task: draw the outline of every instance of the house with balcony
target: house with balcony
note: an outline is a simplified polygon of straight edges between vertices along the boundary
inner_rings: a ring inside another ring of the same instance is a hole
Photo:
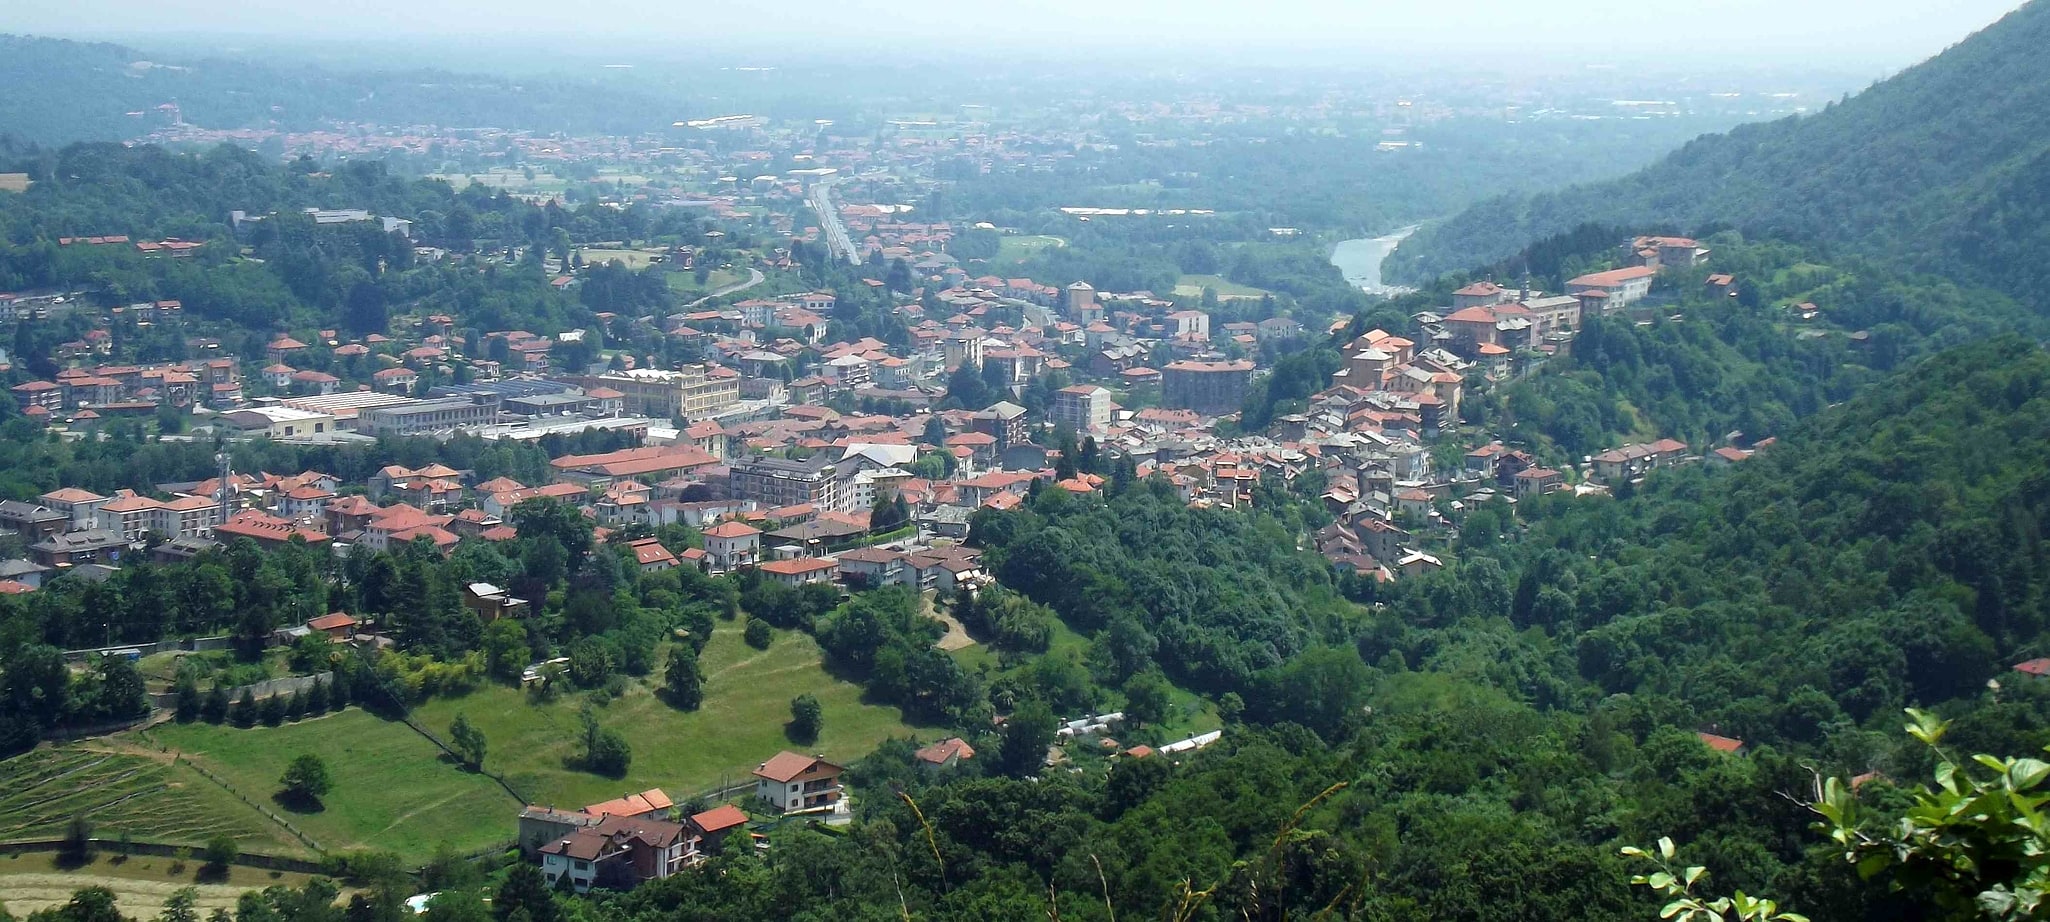
[[[591,825],[578,827],[539,848],[542,873],[551,886],[560,886],[564,878],[576,892],[587,892],[593,888],[628,890],[642,882],[666,878],[682,871],[688,865],[690,832],[683,824],[645,818],[608,815]]]
[[[840,781],[844,768],[819,757],[784,751],[759,766],[752,774],[757,778],[756,794],[758,798],[786,812],[831,809],[843,798],[844,791]]]
[[[723,572],[755,564],[759,558],[761,530],[737,521],[726,521],[702,531],[708,561],[712,572]]]
[[[759,570],[766,579],[794,588],[800,587],[810,583],[827,582],[832,580],[838,572],[838,562],[830,558],[797,558],[771,561],[759,565]]]

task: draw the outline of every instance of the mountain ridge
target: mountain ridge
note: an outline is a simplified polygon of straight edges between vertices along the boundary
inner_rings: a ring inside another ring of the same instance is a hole
[[[2050,0],[2033,0],[1940,54],[1818,112],[1702,136],[1631,176],[1539,195],[1499,197],[1420,231],[1392,256],[1387,268],[1395,277],[1414,280],[1508,257],[1529,242],[1589,223],[1693,233],[1726,226],[1751,234],[1845,247],[1994,285],[2043,308],[2050,304],[2039,292],[2044,271],[2029,268],[2021,278],[2008,274],[2032,241],[2050,242],[2050,198],[2034,190],[2050,167],[2050,64],[2036,50],[2050,42]]]

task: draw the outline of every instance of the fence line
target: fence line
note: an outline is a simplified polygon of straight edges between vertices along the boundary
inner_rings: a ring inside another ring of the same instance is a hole
[[[225,649],[232,645],[234,639],[231,634],[218,636],[173,639],[127,644],[117,644],[104,647],[64,651],[62,655],[67,661],[75,663],[95,657],[126,651],[134,651],[144,656],[162,652],[201,652]]]
[[[398,719],[460,764],[463,758],[455,750],[436,735],[420,725],[408,714],[401,714]],[[471,771],[494,781],[523,806],[533,803],[500,774],[486,770],[481,765]]]
[[[145,855],[199,860],[200,848],[162,843],[94,837],[88,840],[95,850],[132,855]],[[251,852],[239,852],[231,864],[270,870],[322,875],[330,873],[324,862]],[[0,851],[60,851],[70,844],[65,838],[48,839],[22,839],[0,842]]]
[[[173,751],[144,732],[139,732],[138,736],[161,751],[171,755],[173,764],[183,764],[283,828],[301,842],[318,854],[327,855],[326,849],[295,825],[242,793],[236,786],[194,761],[183,756],[181,751]]]

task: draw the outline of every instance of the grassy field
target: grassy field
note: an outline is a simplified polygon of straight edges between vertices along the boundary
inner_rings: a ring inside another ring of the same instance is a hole
[[[125,834],[143,841],[200,846],[219,833],[233,836],[248,851],[282,855],[305,855],[308,851],[286,831],[186,766],[173,764],[168,756],[139,749],[127,751],[117,745],[93,744],[41,749],[0,762],[0,840],[60,836],[72,816],[85,816],[94,826],[96,835],[112,839]]]
[[[584,263],[589,264],[602,264],[615,261],[623,263],[628,269],[638,271],[651,265],[651,258],[663,255],[665,251],[661,249],[613,249],[587,247],[577,249]]]
[[[514,193],[562,193],[570,182],[565,178],[544,172],[537,172],[531,180],[521,170],[509,169],[499,169],[482,173],[460,174],[432,174],[426,178],[448,181],[455,189],[460,190],[472,184],[480,184],[493,189],[500,189]]]
[[[1265,290],[1236,283],[1215,275],[1183,275],[1173,290],[1176,296],[1199,297],[1206,288],[1214,291],[1220,300],[1246,299],[1256,300],[1270,294]]]
[[[694,272],[675,272],[667,274],[665,280],[668,287],[680,295],[693,297],[747,280],[749,276],[746,271],[734,269],[716,269],[710,273],[706,284],[698,285]]]
[[[862,703],[858,687],[827,675],[816,642],[801,633],[780,631],[768,651],[746,646],[738,623],[721,622],[701,661],[707,677],[705,706],[693,714],[676,711],[652,693],[659,675],[640,682],[599,711],[604,724],[625,734],[634,750],[628,778],[607,779],[568,767],[579,735],[578,712],[587,695],[570,694],[544,705],[530,704],[523,692],[494,686],[460,698],[433,700],[414,711],[416,722],[441,733],[460,711],[483,731],[490,745],[486,764],[534,801],[575,807],[659,785],[680,797],[746,778],[754,766],[786,747],[850,760],[866,754],[887,737],[912,733],[897,709]],[[157,740],[261,802],[273,795],[287,763],[303,752],[324,757],[335,782],[319,812],[297,813],[266,804],[329,850],[378,848],[423,861],[441,844],[464,852],[512,838],[519,801],[489,779],[461,771],[411,728],[356,710],[270,729],[166,724],[151,731]],[[0,836],[56,835],[75,812],[101,823],[101,835],[127,831],[141,839],[201,843],[218,831],[233,833],[253,852],[301,853],[289,834],[189,769],[146,754],[49,749],[0,764]],[[823,704],[825,733],[818,743],[800,746],[784,738],[790,699],[805,692]]]
[[[996,258],[999,261],[1018,262],[1041,250],[1049,248],[1063,247],[1068,244],[1063,238],[1049,235],[1002,236]]]
[[[440,750],[402,723],[383,720],[354,708],[337,714],[273,728],[240,729],[203,724],[166,724],[153,732],[160,741],[222,777],[251,799],[269,798],[279,787],[278,780],[291,760],[306,752],[323,756],[334,783],[320,812],[295,813],[272,807],[329,851],[361,846],[389,850],[411,859],[426,859],[441,844],[463,851],[510,839],[519,803],[494,781],[462,771],[444,759]]]
[[[200,861],[187,861],[182,871],[171,873],[172,859],[158,857],[97,855],[94,860],[76,868],[59,868],[53,853],[0,854],[0,906],[18,919],[36,911],[61,906],[78,889],[98,885],[114,891],[118,908],[131,919],[152,919],[162,911],[166,898],[180,887],[193,886],[197,891],[197,908],[202,919],[219,907],[232,911],[240,894],[274,885],[303,886],[306,876],[241,867],[231,868],[225,880],[195,881]]]
[[[658,786],[681,798],[722,784],[745,781],[753,767],[786,747],[848,760],[867,754],[883,739],[912,733],[897,709],[862,703],[858,686],[832,678],[821,666],[821,651],[808,635],[780,630],[768,651],[757,651],[742,642],[740,623],[720,621],[700,661],[707,678],[703,708],[694,713],[679,712],[655,696],[651,687],[661,676],[651,676],[599,711],[601,723],[626,735],[634,751],[629,776],[616,780],[570,769],[566,762],[577,750],[579,694],[544,705],[529,704],[522,692],[495,687],[457,699],[439,699],[417,709],[414,718],[433,730],[445,728],[459,711],[484,732],[490,745],[485,766],[499,772],[532,800],[563,806],[579,806]],[[800,746],[784,738],[790,699],[806,692],[818,698],[824,710],[824,733],[816,744]]]

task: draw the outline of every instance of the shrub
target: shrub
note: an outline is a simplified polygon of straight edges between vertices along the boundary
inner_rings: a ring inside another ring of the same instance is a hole
[[[793,699],[790,704],[792,718],[790,724],[790,736],[794,742],[811,743],[816,741],[822,729],[823,723],[822,707],[814,695],[804,694]]]

